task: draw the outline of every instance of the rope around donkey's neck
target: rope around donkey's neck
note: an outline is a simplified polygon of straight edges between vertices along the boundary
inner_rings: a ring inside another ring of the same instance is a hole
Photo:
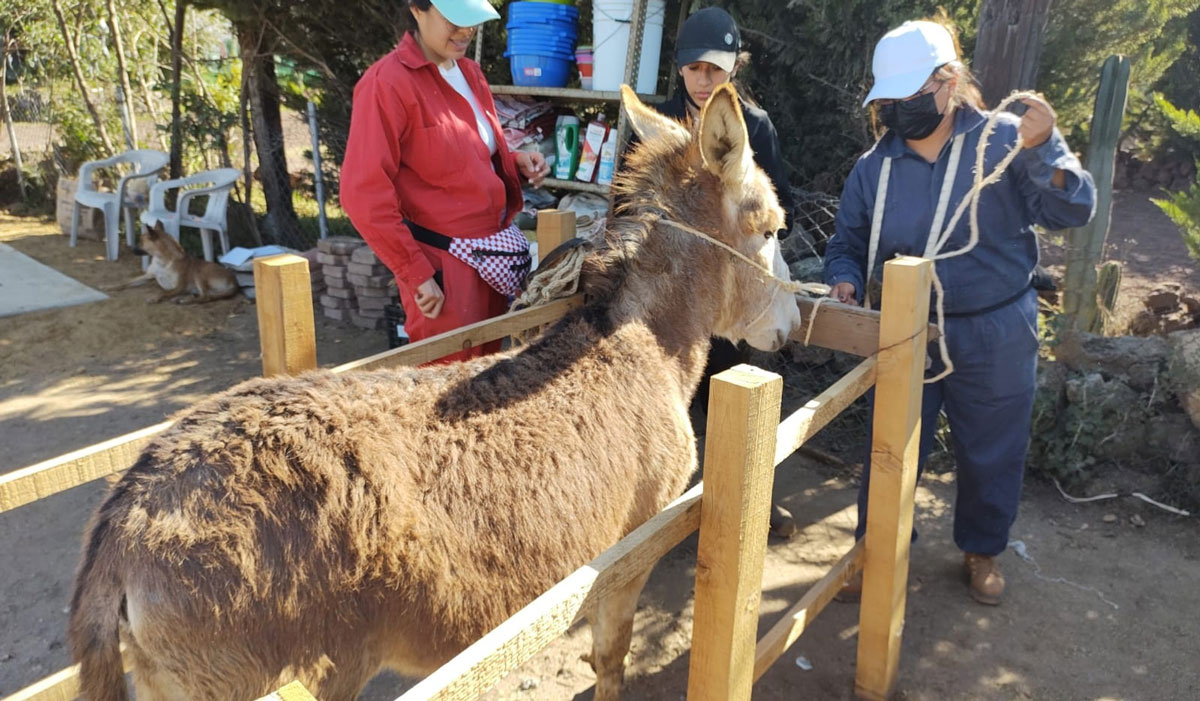
[[[586,246],[578,246],[563,255],[562,259],[554,264],[553,268],[542,274],[530,273],[526,288],[509,307],[514,310],[540,305],[577,293],[583,262],[592,249]],[[761,272],[766,281],[775,285],[770,301],[749,325],[753,324],[769,311],[771,302],[780,289],[793,294],[800,293],[818,296],[817,304],[813,310],[814,317],[829,290],[828,286],[821,283],[805,283],[779,278],[771,270],[720,240],[702,231],[670,219],[658,219],[660,223],[695,236],[727,251],[743,262]],[[813,326],[811,319],[803,344],[808,345]],[[526,337],[517,340],[528,341]]]

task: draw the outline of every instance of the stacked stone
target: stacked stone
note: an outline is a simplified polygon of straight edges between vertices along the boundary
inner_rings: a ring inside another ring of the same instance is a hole
[[[356,308],[355,299],[355,291],[347,279],[348,269],[354,252],[360,248],[368,250],[361,239],[350,237],[330,237],[319,241],[317,259],[321,266],[325,292],[320,297],[320,306],[325,317],[341,321],[351,321]]]
[[[356,308],[349,316],[350,321],[357,327],[367,329],[382,329],[385,325],[385,306],[397,303],[398,295],[394,279],[390,272],[369,247],[364,246],[355,250],[347,267],[346,282],[351,286],[355,296]]]

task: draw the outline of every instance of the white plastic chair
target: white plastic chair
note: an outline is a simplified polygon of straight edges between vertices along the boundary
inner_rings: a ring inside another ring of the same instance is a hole
[[[161,151],[146,149],[132,150],[104,160],[85,162],[79,169],[77,186],[74,201],[70,241],[70,247],[76,247],[82,207],[100,208],[104,213],[107,259],[114,262],[118,256],[120,237],[120,213],[124,212],[127,246],[135,246],[137,233],[134,223],[133,210],[145,206],[145,202],[129,197],[129,184],[134,180],[147,179],[149,187],[156,182],[160,173],[168,164],[169,156]],[[93,179],[94,172],[99,169],[113,168],[120,165],[131,165],[134,171],[119,178],[116,190],[112,192],[98,190]]]
[[[181,227],[186,226],[199,229],[202,239],[204,256],[207,261],[214,261],[212,234],[218,232],[223,253],[227,253],[230,249],[226,225],[226,212],[230,191],[241,175],[241,171],[231,168],[223,168],[201,172],[184,178],[156,183],[150,190],[150,206],[141,214],[141,221],[148,226],[153,226],[157,222],[162,222],[165,231],[179,241]],[[207,196],[204,214],[198,216],[189,213],[189,203],[193,198]],[[167,190],[180,188],[175,211],[169,210],[164,203]]]

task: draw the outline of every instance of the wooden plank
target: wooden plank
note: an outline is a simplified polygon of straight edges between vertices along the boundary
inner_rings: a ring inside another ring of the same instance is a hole
[[[0,476],[0,512],[4,512],[97,479],[121,472],[129,468],[149,441],[172,425],[173,421],[165,421],[158,424],[39,463]]]
[[[758,642],[755,653],[754,681],[758,680],[786,651],[804,632],[808,626],[852,577],[862,569],[865,556],[865,548],[861,539],[816,583],[804,595]]]
[[[827,300],[822,301],[814,316],[817,300],[813,298],[797,297],[797,304],[801,312],[802,324],[790,335],[790,340],[803,343],[808,332],[809,325],[814,324],[811,335],[808,344],[864,357],[875,355],[879,347],[878,341],[880,312]],[[935,325],[930,323],[928,331],[930,340],[936,340],[938,333]]]
[[[254,260],[255,291],[263,369],[263,375],[267,377],[282,374],[290,375],[317,368],[314,317],[308,261],[300,256],[285,254]]]
[[[576,236],[576,215],[574,211],[566,210],[540,210],[537,216],[537,236],[539,265],[555,249],[564,242]]]
[[[693,532],[699,525],[703,484],[698,484],[669,505],[665,509],[586,565],[578,569],[408,691],[396,701],[474,700],[562,634],[596,602],[655,565],[662,556]]]
[[[300,681],[292,681],[283,687],[268,695],[260,698],[256,701],[318,701]]]
[[[586,192],[608,197],[612,186],[593,183],[585,183],[580,181],[568,179],[546,178],[543,182],[543,187],[554,189],[559,189]]]
[[[1,701],[72,701],[78,697],[80,692],[79,672],[81,666],[77,664],[54,673],[6,697]],[[128,655],[124,655],[126,647],[122,644],[123,663],[126,674],[132,669],[132,664]]]
[[[582,306],[584,302],[583,295],[579,294],[542,305],[510,313],[479,322],[414,343],[335,367],[331,370],[337,373],[355,370],[364,370],[418,365],[438,359],[452,353],[556,321],[570,311]]]
[[[621,102],[621,93],[617,91],[606,91],[588,90],[576,88],[563,88],[531,86],[493,85],[489,87],[493,94],[502,95],[514,95],[568,99],[578,101],[600,101]],[[664,102],[667,98],[663,95],[652,95],[638,94],[640,101],[650,104]]]
[[[774,464],[778,466],[807,441],[867,391],[875,382],[877,364],[875,358],[870,356],[827,389],[784,420],[778,425]]]
[[[886,699],[895,691],[906,600],[906,588],[920,432],[920,415],[926,354],[927,325],[932,262],[904,256],[885,263],[871,455],[871,472],[865,540],[866,556],[860,617],[855,692],[862,699]]]
[[[72,701],[79,696],[79,668],[78,664],[53,674],[4,698],[3,701]]]
[[[702,505],[700,533],[696,567],[695,606],[687,698],[691,701],[749,701],[753,681],[754,653],[769,516],[777,426],[782,390],[782,377],[747,365],[739,365],[712,378],[705,451],[704,475],[707,485]]]

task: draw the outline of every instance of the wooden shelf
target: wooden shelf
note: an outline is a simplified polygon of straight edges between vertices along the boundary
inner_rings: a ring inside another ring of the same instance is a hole
[[[610,186],[593,183],[586,183],[574,180],[564,180],[552,178],[546,178],[543,182],[542,187],[554,188],[587,192],[607,196],[610,190]]]
[[[618,91],[600,91],[571,88],[522,86],[506,85],[490,85],[493,94],[504,95],[519,95],[537,97],[545,97],[586,101],[606,101],[619,102],[622,94]],[[659,103],[666,100],[666,96],[656,95],[637,95],[644,103]]]

